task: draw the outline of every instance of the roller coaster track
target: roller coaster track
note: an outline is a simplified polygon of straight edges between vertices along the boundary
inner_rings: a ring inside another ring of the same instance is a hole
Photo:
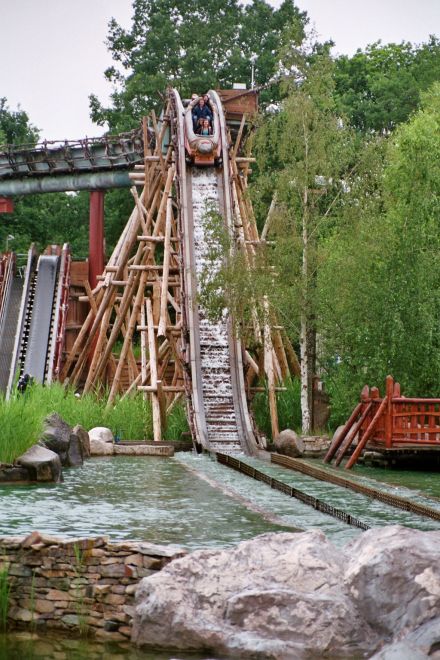
[[[182,283],[184,307],[183,320],[191,375],[187,377],[189,415],[194,436],[198,445],[211,452],[219,451],[226,453],[244,452],[248,454],[256,453],[257,447],[245,395],[241,347],[234,334],[233,322],[225,309],[221,322],[211,322],[199,301],[200,279],[206,259],[207,241],[205,217],[207,210],[215,210],[223,219],[226,227],[232,232],[232,211],[229,154],[226,123],[221,102],[216,92],[209,91],[211,100],[217,110],[222,143],[222,166],[198,168],[186,162],[184,109],[178,91],[172,90],[173,115],[172,120],[174,144],[177,152],[176,165],[180,231],[182,239]]]

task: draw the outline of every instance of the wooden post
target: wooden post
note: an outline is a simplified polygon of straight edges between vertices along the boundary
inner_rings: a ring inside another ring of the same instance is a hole
[[[172,223],[172,200],[170,195],[168,198],[166,213],[165,239],[164,248],[164,256],[163,267],[162,284],[160,304],[160,318],[158,332],[158,336],[165,336],[166,332],[167,317],[168,283],[170,259],[170,242]]]
[[[387,398],[385,397],[382,401],[377,410],[365,432],[365,433],[345,466],[345,469],[350,469],[357,461],[362,451],[370,438],[373,434],[377,424],[381,417],[384,413],[386,409],[387,403]]]
[[[350,416],[343,429],[341,433],[334,443],[333,442],[324,458],[324,463],[330,463],[336,452],[341,445],[350,429],[351,429],[362,409],[364,403],[359,402]]]
[[[147,376],[147,341],[146,332],[144,329],[141,333],[141,383],[142,385],[146,384]],[[141,309],[141,324],[144,328],[146,325],[146,321],[145,306],[143,302]],[[148,396],[144,393],[143,396],[145,400]]]
[[[393,427],[392,405],[392,401],[394,386],[393,376],[388,375],[386,378],[386,397],[387,403],[385,415],[385,445],[388,450],[392,447]]]
[[[151,300],[147,297],[146,303],[149,353],[150,359],[150,378],[151,386],[155,389],[151,393],[153,424],[153,433],[155,442],[160,442],[162,438],[161,425],[161,415],[160,404],[157,392],[158,375],[156,346],[155,342],[153,317]]]
[[[269,307],[267,298],[265,295],[264,300],[265,321],[264,328],[264,366],[267,377],[268,385],[269,408],[270,412],[271,422],[272,439],[274,440],[279,433],[279,427],[277,407],[275,388],[275,383],[273,363],[273,351],[269,321]]]
[[[115,397],[117,392],[122,371],[128,352],[130,348],[133,334],[136,325],[136,321],[144,298],[144,290],[147,277],[147,273],[144,271],[141,275],[139,284],[134,304],[131,313],[127,329],[116,372],[109,396],[107,407],[111,405]]]

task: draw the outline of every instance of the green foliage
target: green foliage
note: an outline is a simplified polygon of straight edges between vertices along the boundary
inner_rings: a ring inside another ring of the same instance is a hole
[[[326,373],[327,385],[332,398],[332,425],[344,420],[358,398],[362,386],[366,383],[383,388],[386,375],[390,372],[401,384],[403,393],[408,396],[438,396],[440,371],[440,308],[439,301],[440,275],[438,219],[440,211],[440,86],[436,83],[424,99],[424,107],[406,124],[401,125],[390,141],[376,141],[368,145],[359,179],[347,195],[343,219],[324,247],[325,255],[319,277],[320,314],[322,333],[322,363]]]
[[[18,456],[22,454],[34,444],[42,433],[44,413],[38,407],[38,405],[29,405],[29,394],[25,396],[14,396],[8,403],[4,399],[0,399],[0,422],[2,430],[0,441],[0,462],[5,463],[12,463]]]
[[[71,426],[80,424],[87,430],[97,426],[106,426],[125,440],[142,440],[153,437],[151,406],[140,394],[122,399],[117,399],[113,407],[106,409],[106,397],[96,395],[91,393],[78,398],[72,389],[66,389],[57,382],[47,388],[35,383],[25,391],[25,395],[14,394],[9,401],[0,399],[0,422],[2,429],[2,435],[0,441],[0,462],[10,463],[34,444],[42,434],[44,417],[55,411]],[[177,403],[170,414],[166,438],[179,439],[181,433],[188,430],[184,407]]]
[[[183,96],[188,96],[193,92],[203,92],[210,88],[230,88],[234,82],[250,82],[251,70],[251,57],[255,57],[255,79],[258,84],[266,83],[278,70],[277,52],[284,33],[294,25],[297,39],[301,40],[307,20],[305,13],[299,11],[292,0],[284,0],[277,10],[263,0],[255,0],[243,6],[235,0],[133,0],[133,23],[130,30],[123,30],[114,19],[109,24],[108,46],[115,65],[106,70],[105,75],[114,86],[111,107],[105,108],[94,94],[90,98],[92,119],[100,124],[108,122],[112,130],[125,130],[137,124],[141,116],[154,108],[162,107],[161,98],[168,84],[177,87]]]
[[[300,385],[299,379],[288,379],[282,384],[287,390],[276,393],[278,414],[279,426],[281,430],[289,428],[290,429],[300,431],[301,427]],[[271,438],[271,421],[269,412],[268,391],[256,393],[252,402],[252,410],[257,427],[269,438]]]
[[[45,249],[48,244],[62,244],[66,242],[70,244],[75,259],[87,258],[88,252],[88,227],[89,221],[88,194],[83,192],[77,194],[53,193],[20,197],[15,199],[15,208],[13,214],[6,214],[2,223],[0,236],[4,242],[6,236],[11,233],[14,237],[14,241],[10,243],[10,248],[17,252],[26,252],[33,241],[40,250]]]
[[[4,562],[0,568],[0,624],[2,632],[6,631],[7,625],[7,621],[10,603],[10,589],[9,566]]]
[[[171,441],[180,440],[183,433],[188,433],[189,429],[186,412],[186,408],[183,404],[179,403],[175,404],[167,418],[167,427],[164,433],[164,440]]]
[[[406,121],[419,105],[421,92],[427,89],[434,82],[440,80],[440,40],[433,35],[428,42],[417,46],[408,42],[399,44],[383,44],[378,42],[368,46],[364,52],[359,50],[351,57],[345,55],[337,58],[335,76],[338,102],[340,110],[349,117],[354,126],[363,131],[376,131],[380,132],[393,130],[398,124]]]
[[[11,111],[8,106],[6,97],[0,98],[0,144],[12,144],[16,145],[33,144],[37,142],[39,133],[38,129],[29,123],[29,118],[26,112],[22,110]]]

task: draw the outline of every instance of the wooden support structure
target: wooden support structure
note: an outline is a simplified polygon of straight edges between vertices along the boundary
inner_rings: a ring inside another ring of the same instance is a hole
[[[81,299],[90,303],[90,312],[66,360],[60,379],[83,391],[99,391],[106,382],[110,387],[107,406],[117,405],[119,400],[137,392],[151,401],[154,441],[161,441],[166,423],[166,415],[191,386],[187,365],[187,340],[185,326],[185,309],[182,297],[182,237],[179,227],[179,210],[175,200],[176,157],[172,140],[166,151],[163,147],[164,136],[169,127],[170,105],[158,121],[154,113],[143,120],[144,162],[136,165],[130,176],[132,183],[133,210],[109,259],[93,290],[89,286]],[[267,300],[255,303],[256,309],[265,310],[261,316],[255,311],[252,321],[252,348],[244,346],[245,361],[248,366],[246,377],[246,392],[251,397],[257,391],[266,390],[263,382],[266,378],[273,435],[278,434],[278,419],[276,393],[283,390],[283,381],[299,374],[297,357]],[[258,251],[270,244],[266,240],[276,202],[274,198],[261,241],[247,190],[247,176],[253,159],[242,154],[241,143],[245,130],[244,116],[230,158],[236,249],[243,250],[249,268],[254,268]],[[135,344],[139,346],[139,354],[132,349]]]

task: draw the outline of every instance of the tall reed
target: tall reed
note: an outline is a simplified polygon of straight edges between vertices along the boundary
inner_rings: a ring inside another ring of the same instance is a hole
[[[8,402],[0,397],[0,463],[11,463],[33,445],[42,436],[44,417],[56,411],[71,427],[79,423],[87,430],[97,426],[104,426],[109,428],[123,440],[144,440],[153,438],[151,406],[149,400],[145,401],[141,394],[123,399],[117,398],[114,405],[110,409],[106,408],[107,397],[105,391],[100,395],[89,393],[78,398],[73,389],[64,387],[57,382],[47,387],[37,384],[32,384],[23,395],[15,393]],[[173,440],[178,440],[182,432],[188,430],[185,411],[183,404],[177,404],[170,414],[164,437]]]

